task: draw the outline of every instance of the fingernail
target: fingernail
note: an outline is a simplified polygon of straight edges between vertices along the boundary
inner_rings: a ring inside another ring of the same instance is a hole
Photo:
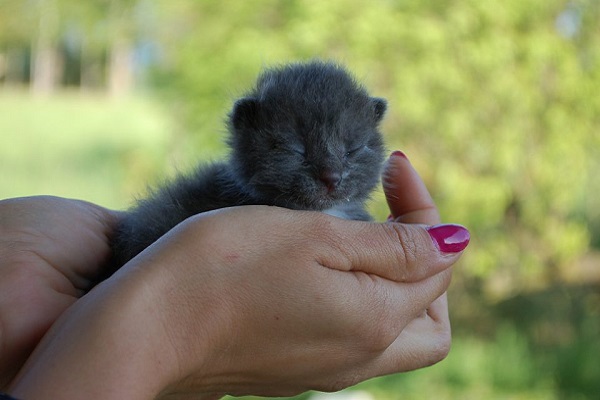
[[[455,224],[443,224],[429,227],[427,230],[434,242],[436,246],[441,252],[448,253],[457,253],[463,251],[469,243],[470,239],[470,233],[465,227]]]
[[[405,153],[399,150],[397,150],[392,152],[391,156],[394,156],[401,157],[408,160],[408,159]]]
[[[393,221],[394,219],[394,218],[392,214],[390,214],[387,218],[388,223],[389,221]]]

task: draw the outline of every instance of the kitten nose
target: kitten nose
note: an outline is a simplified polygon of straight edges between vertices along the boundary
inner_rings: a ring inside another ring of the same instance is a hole
[[[325,184],[329,192],[333,191],[337,187],[340,182],[342,178],[341,173],[334,171],[329,170],[325,170],[320,173],[319,178],[320,181]]]

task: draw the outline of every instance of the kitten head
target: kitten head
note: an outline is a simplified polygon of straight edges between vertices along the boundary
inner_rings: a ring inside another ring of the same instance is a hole
[[[384,157],[383,139],[377,128],[386,110],[386,100],[371,97],[342,67],[330,63],[316,62],[294,64],[267,70],[260,75],[254,89],[236,103],[229,117],[231,156],[237,172],[252,195],[269,204],[296,209],[324,210],[349,201],[365,201],[378,182]]]

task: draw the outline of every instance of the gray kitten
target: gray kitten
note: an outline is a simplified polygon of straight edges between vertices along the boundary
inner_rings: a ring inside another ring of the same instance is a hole
[[[297,63],[266,70],[258,77],[255,87],[235,103],[228,119],[230,155],[225,161],[199,166],[190,175],[182,175],[153,192],[126,213],[118,228],[112,243],[114,257],[109,275],[180,222],[193,215],[210,210],[233,206],[258,204],[284,207],[292,209],[320,211],[346,219],[371,220],[365,209],[365,202],[378,183],[384,158],[384,145],[378,126],[386,110],[386,100],[371,97],[341,66],[329,62],[313,61],[306,63]]]

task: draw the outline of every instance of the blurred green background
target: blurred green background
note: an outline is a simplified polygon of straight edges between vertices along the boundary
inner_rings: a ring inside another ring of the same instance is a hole
[[[345,63],[374,95],[388,98],[389,110],[383,127],[389,150],[402,149],[421,174],[441,210],[444,220],[469,226],[473,240],[456,271],[449,298],[455,339],[449,357],[436,366],[415,372],[374,379],[349,390],[372,399],[600,399],[600,55],[600,2],[595,0],[452,0],[295,1],[291,0],[205,1],[181,0],[0,0],[0,198],[38,194],[49,194],[86,199],[109,207],[124,208],[149,185],[200,162],[224,156],[223,121],[234,99],[250,86],[263,66],[318,57]],[[381,221],[388,215],[380,192],[370,205]]]

